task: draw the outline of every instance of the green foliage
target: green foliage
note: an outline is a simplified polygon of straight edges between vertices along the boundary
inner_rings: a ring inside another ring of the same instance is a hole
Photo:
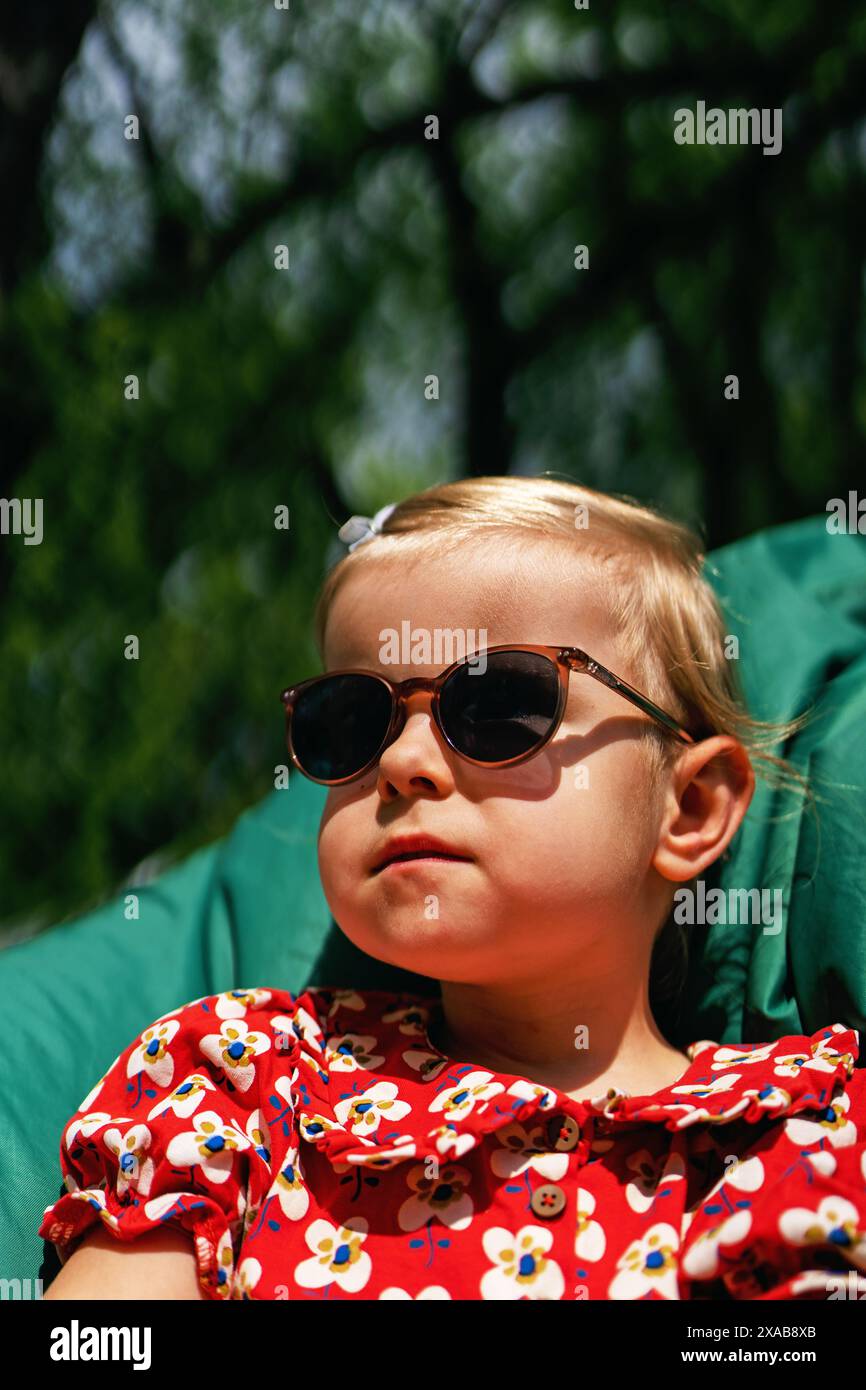
[[[240,810],[268,791],[284,753],[279,689],[316,669],[309,615],[335,529],[352,510],[368,511],[437,480],[469,473],[552,470],[654,502],[704,526],[710,545],[815,510],[847,488],[866,433],[862,321],[865,21],[854,3],[637,0],[578,12],[559,0],[469,6],[464,0],[301,3],[279,12],[258,0],[214,0],[206,7],[114,0],[95,8],[80,51],[62,55],[63,31],[40,32],[27,56],[57,81],[47,117],[25,113],[4,182],[19,189],[19,213],[0,236],[0,399],[5,424],[4,496],[44,499],[44,543],[0,536],[0,704],[5,793],[0,810],[0,921],[13,933],[48,923],[102,899],[152,854],[160,866],[225,832]],[[677,146],[672,113],[696,104],[782,107],[785,144],[777,157],[750,146]],[[44,120],[44,158],[26,165],[26,134]],[[741,400],[723,400],[722,377],[740,375]],[[274,529],[274,507],[290,507],[290,531]],[[590,270],[574,269],[575,245],[589,246]],[[140,140],[123,139],[128,114],[140,116]],[[424,378],[439,376],[440,400],[424,399]],[[123,659],[127,635],[138,635],[140,660]],[[275,246],[289,247],[290,269],[275,270]],[[439,140],[423,138],[429,115],[439,116]],[[123,395],[130,374],[139,377],[140,399]]]

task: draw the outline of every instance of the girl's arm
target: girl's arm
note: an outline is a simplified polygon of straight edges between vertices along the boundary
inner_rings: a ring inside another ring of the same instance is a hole
[[[122,1243],[101,1227],[94,1228],[82,1241],[64,1265],[44,1294],[44,1299],[137,1300],[202,1300],[206,1297],[200,1285],[191,1235],[176,1227],[165,1226],[130,1243]]]

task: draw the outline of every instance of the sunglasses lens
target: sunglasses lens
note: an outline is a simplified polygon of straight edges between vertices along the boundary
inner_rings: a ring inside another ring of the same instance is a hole
[[[557,716],[561,690],[559,674],[555,663],[538,653],[506,651],[486,655],[486,670],[463,665],[450,677],[441,691],[440,710],[443,725],[457,750],[481,762],[502,762],[528,752],[546,738]]]
[[[362,675],[339,675],[317,681],[298,696],[291,718],[291,739],[294,752],[304,773],[321,781],[337,781],[357,773],[375,756],[385,737],[391,718],[391,701],[387,687],[373,677]]]

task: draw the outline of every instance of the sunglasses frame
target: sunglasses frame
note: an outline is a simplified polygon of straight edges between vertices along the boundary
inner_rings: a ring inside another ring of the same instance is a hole
[[[562,721],[566,706],[571,671],[589,675],[622,696],[647,714],[684,744],[693,744],[697,741],[679,722],[644,695],[577,647],[506,643],[480,649],[452,663],[435,678],[414,677],[394,683],[380,673],[361,668],[344,668],[314,676],[283,690],[279,696],[285,708],[287,748],[293,763],[304,776],[321,785],[336,786],[348,784],[366,774],[379,760],[381,755],[402,730],[405,723],[408,697],[419,691],[430,693],[432,717],[444,740],[456,755],[475,766],[491,769],[514,766],[535,756],[555,735]],[[543,655],[556,667],[559,679],[558,705],[549,732],[532,748],[511,758],[499,761],[481,761],[471,757],[455,746],[442,724],[440,709],[440,692],[454,671],[483,655],[506,651],[525,652]],[[358,771],[340,779],[322,779],[311,776],[298,761],[291,739],[291,723],[294,707],[300,695],[311,686],[326,679],[348,675],[361,675],[376,679],[388,689],[392,706],[391,718],[384,738],[375,755]]]

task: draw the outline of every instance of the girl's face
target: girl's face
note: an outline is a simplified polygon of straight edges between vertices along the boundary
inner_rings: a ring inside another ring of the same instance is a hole
[[[532,759],[510,768],[485,770],[464,761],[446,745],[432,719],[429,694],[417,694],[409,704],[404,729],[363,779],[328,791],[318,842],[320,873],[327,902],[342,930],[359,948],[374,957],[431,978],[476,983],[515,981],[573,966],[586,951],[611,970],[644,939],[648,947],[673,890],[652,868],[663,803],[637,730],[647,716],[589,676],[571,673],[565,716],[554,738]],[[393,680],[439,674],[439,667],[381,663],[384,629],[426,629],[433,640],[437,628],[468,633],[467,648],[512,642],[577,645],[621,677],[642,689],[640,673],[626,668],[608,616],[603,575],[586,559],[563,557],[561,544],[542,542],[517,556],[504,545],[471,547],[471,553],[408,565],[371,559],[346,580],[332,604],[325,636],[326,668],[356,667],[379,671]],[[472,861],[424,861],[374,874],[371,865],[391,837],[428,832]]]

